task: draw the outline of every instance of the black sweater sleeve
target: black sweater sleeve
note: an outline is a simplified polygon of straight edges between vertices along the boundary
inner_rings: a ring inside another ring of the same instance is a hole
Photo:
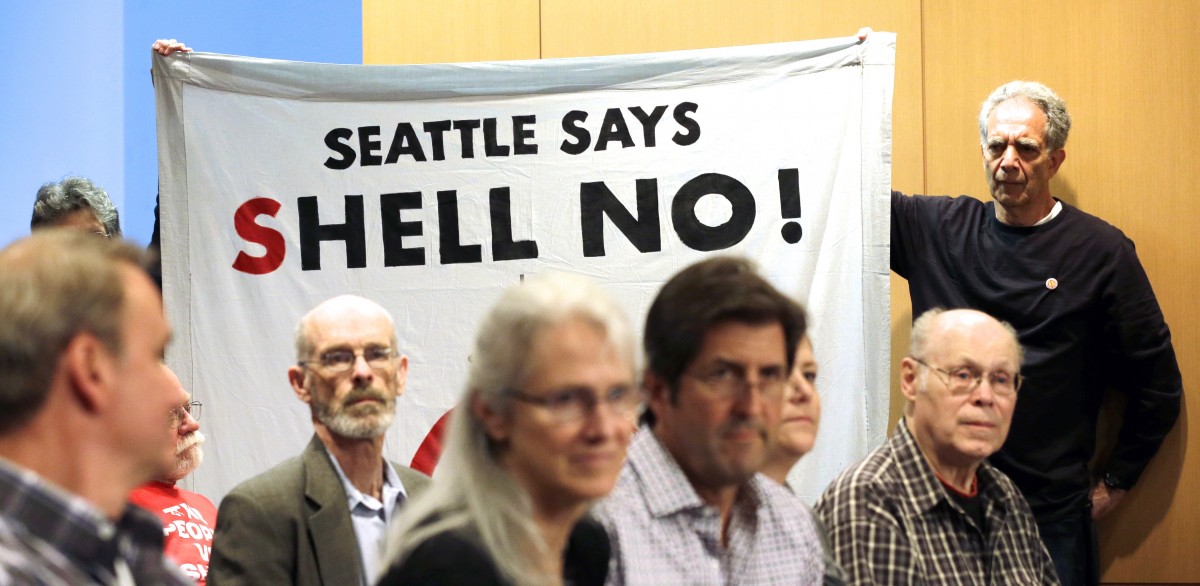
[[[1136,482],[1178,419],[1182,394],[1182,379],[1168,328],[1147,276],[1136,254],[1132,241],[1124,237],[1113,257],[1114,274],[1104,291],[1102,299],[1115,345],[1114,351],[1116,387],[1129,396],[1117,442],[1105,470],[1118,479],[1123,487],[1130,487]]]

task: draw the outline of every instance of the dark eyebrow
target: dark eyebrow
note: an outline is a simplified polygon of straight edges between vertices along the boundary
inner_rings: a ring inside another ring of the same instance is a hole
[[[717,357],[707,368],[712,369],[718,367],[723,367],[728,368],[737,372],[739,376],[745,377],[750,368],[745,364]],[[756,366],[758,372],[772,371],[785,372],[787,371],[786,363],[769,363]]]
[[[708,368],[712,369],[718,367],[728,368],[744,374],[748,368],[744,364],[726,359],[718,357],[709,364]]]

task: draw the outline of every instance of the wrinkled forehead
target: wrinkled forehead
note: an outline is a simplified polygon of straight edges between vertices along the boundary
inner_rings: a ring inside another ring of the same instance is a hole
[[[344,347],[355,348],[372,345],[381,346],[392,346],[395,342],[395,334],[393,325],[386,315],[375,312],[343,312],[333,315],[317,315],[310,321],[308,331],[309,340],[315,350],[319,352],[327,349]]]
[[[1011,334],[997,323],[982,322],[967,325],[957,324],[938,329],[930,339],[930,357],[944,365],[964,366],[969,365],[990,369],[1002,368],[1010,371],[1019,369],[1019,355],[1016,343]]]
[[[988,137],[1027,136],[1044,141],[1046,129],[1046,115],[1037,104],[1023,98],[1013,98],[998,104],[991,112],[988,118]]]

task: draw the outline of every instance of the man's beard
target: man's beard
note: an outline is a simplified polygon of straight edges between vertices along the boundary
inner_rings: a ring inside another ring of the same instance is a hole
[[[198,430],[178,440],[176,447],[176,462],[175,467],[168,475],[166,480],[173,482],[180,480],[195,470],[202,463],[203,455],[201,445],[205,440],[205,436]]]
[[[318,420],[331,431],[343,437],[354,439],[369,439],[384,435],[394,420],[395,410],[395,397],[388,397],[380,390],[368,387],[360,387],[351,390],[341,401],[315,402],[315,412]],[[380,401],[382,405],[371,403],[357,403],[347,409],[345,405],[370,398]]]

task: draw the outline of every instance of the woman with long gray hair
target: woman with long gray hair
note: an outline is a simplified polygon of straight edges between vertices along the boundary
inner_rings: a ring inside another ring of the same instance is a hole
[[[604,528],[586,516],[590,504],[611,491],[619,474],[634,426],[641,395],[635,385],[634,337],[626,317],[611,297],[585,278],[552,272],[508,289],[484,319],[475,339],[465,394],[451,420],[446,446],[432,486],[408,506],[391,529],[385,573],[379,584],[603,584],[607,573],[609,548]]]

